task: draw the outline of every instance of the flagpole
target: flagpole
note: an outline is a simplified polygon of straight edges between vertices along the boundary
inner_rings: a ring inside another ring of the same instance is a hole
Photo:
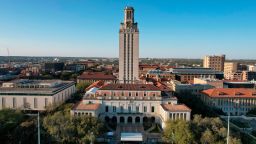
[[[228,114],[228,123],[227,136],[227,144],[229,144],[229,135],[230,131],[229,133],[230,121],[230,114]]]

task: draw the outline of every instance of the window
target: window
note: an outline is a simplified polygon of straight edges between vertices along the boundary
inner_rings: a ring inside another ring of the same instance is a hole
[[[113,106],[113,112],[116,112],[116,106]]]
[[[139,110],[139,106],[136,106],[136,111],[138,114]]]
[[[183,119],[183,113],[180,113],[180,119]]]
[[[26,107],[27,105],[27,98],[25,96],[23,99],[23,107]]]
[[[169,113],[169,116],[172,121],[173,117],[172,113]]]
[[[107,96],[105,92],[104,95],[105,96]]]
[[[5,108],[6,106],[6,101],[5,97],[2,97],[2,108]]]
[[[153,105],[151,108],[151,112],[154,112],[155,110]]]
[[[128,106],[128,111],[131,112],[131,106]]]
[[[38,103],[37,98],[34,98],[34,108],[38,108]]]
[[[129,92],[129,96],[131,96],[131,92]]]
[[[105,112],[108,112],[108,106],[105,107]]]
[[[147,96],[146,92],[144,92],[144,96]]]
[[[16,102],[16,98],[14,96],[13,101],[13,108],[16,108],[17,106]]]
[[[147,112],[147,108],[148,107],[144,106],[144,112]]]
[[[120,108],[122,113],[124,110],[123,106],[120,106],[122,107]]]
[[[45,107],[48,106],[48,98],[45,98]]]
[[[136,92],[136,96],[138,96],[138,92]]]

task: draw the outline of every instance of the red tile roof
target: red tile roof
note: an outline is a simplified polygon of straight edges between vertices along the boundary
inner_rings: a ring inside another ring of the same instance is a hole
[[[79,101],[81,102],[76,103],[74,107],[73,106],[73,110],[92,110],[90,111],[95,110],[99,109],[100,105],[99,103],[95,104],[84,104],[83,101]]]
[[[98,81],[97,81],[93,83],[84,90],[87,91],[94,87],[99,88],[104,85],[104,81],[100,80]]]
[[[108,84],[103,86],[99,89],[102,90],[131,90],[146,91],[159,91],[161,90],[157,87],[151,84]]]
[[[157,87],[162,91],[171,91],[171,89],[163,83],[159,82],[156,82],[155,85]]]
[[[201,93],[202,93],[210,97],[217,98],[224,98],[228,97],[237,98],[256,98],[256,91],[255,89],[241,88],[213,88],[215,89],[210,89],[202,91]]]
[[[115,80],[117,79],[114,75],[110,74],[106,74],[102,72],[84,72],[82,75],[78,76],[78,79],[89,80]]]
[[[158,65],[151,65],[145,64],[141,64],[140,66],[139,64],[139,68],[158,68],[160,66]]]
[[[242,80],[223,80],[223,82],[232,82],[230,83],[235,82],[248,82],[250,81]]]
[[[174,112],[181,111],[185,112],[184,111],[189,112],[192,110],[185,105],[183,104],[176,104],[178,105],[172,104],[161,104],[162,108],[167,111]]]

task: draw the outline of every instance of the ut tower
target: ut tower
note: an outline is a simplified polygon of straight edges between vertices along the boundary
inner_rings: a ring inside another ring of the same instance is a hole
[[[138,28],[137,23],[134,22],[134,11],[133,7],[125,7],[124,14],[124,22],[120,24],[119,37],[119,82],[122,83],[132,83],[136,82],[139,78],[138,79],[139,67],[139,32]]]

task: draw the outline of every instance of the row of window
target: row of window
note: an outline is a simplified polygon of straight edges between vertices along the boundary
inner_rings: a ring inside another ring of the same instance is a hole
[[[248,111],[254,108],[239,107],[222,107],[222,110],[225,111],[232,111],[236,110],[243,111]]]
[[[31,107],[30,103],[27,102],[27,98],[25,96],[23,99],[23,107],[26,108],[31,108]],[[13,108],[17,108],[17,99],[18,98],[14,97],[12,99],[12,105],[11,107]],[[38,108],[38,98],[34,98],[33,101],[33,108]],[[2,97],[2,106],[3,108],[7,107],[6,102],[6,98],[4,97]],[[45,98],[44,101],[44,105],[45,107],[48,106],[48,98]],[[9,107],[11,106],[7,106]]]
[[[175,120],[180,119],[186,120],[187,116],[187,114],[185,113],[170,113],[169,116],[171,120]]]
[[[92,113],[91,112],[87,113],[89,112],[74,112],[74,115],[79,115],[77,116],[83,115],[87,115],[92,116]]]
[[[225,99],[221,100],[223,99],[218,99],[217,104],[220,106],[224,105],[228,105],[243,106],[247,106],[256,105],[256,101],[253,99],[239,99],[241,100],[235,99]]]
[[[136,92],[135,95],[133,94],[135,93],[133,93],[129,92],[128,96],[133,96],[139,96],[138,92]],[[143,96],[148,96],[147,92],[145,92],[144,91]],[[112,92],[112,95],[114,96],[118,95],[114,92]],[[123,92],[122,91],[121,96],[125,96],[125,93]],[[156,96],[155,92],[154,94],[153,92],[152,96]],[[105,94],[104,92],[104,96],[107,96],[106,92]]]
[[[112,106],[112,110],[112,112],[117,112],[117,107],[116,106]],[[135,107],[135,112],[138,112],[136,113],[140,112],[140,107],[138,106]],[[111,106],[106,106],[105,106],[105,112],[110,112],[109,109],[109,107],[111,107]],[[143,108],[143,112],[148,112],[147,107],[148,106],[144,106]],[[120,113],[124,112],[124,107],[122,106],[120,106],[120,111],[118,112],[122,112]],[[129,113],[132,112],[132,107],[130,106],[128,106],[128,111]],[[155,107],[153,106],[151,106],[151,112],[155,112]]]

